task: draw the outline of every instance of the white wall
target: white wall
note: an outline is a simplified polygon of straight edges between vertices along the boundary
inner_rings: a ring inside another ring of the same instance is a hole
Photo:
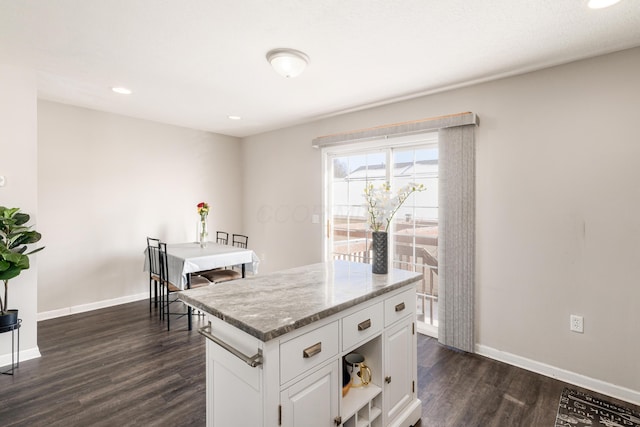
[[[212,208],[209,217],[210,231],[220,229],[242,233],[241,202],[242,177],[240,165],[241,146],[237,138],[219,135],[44,101],[38,101],[39,227],[46,245],[46,255],[40,258],[38,310],[44,318],[75,312],[145,297],[148,292],[148,275],[143,272],[144,251],[147,235],[170,242],[196,241],[197,206],[200,201],[208,202]]]
[[[11,208],[17,207],[32,217],[28,224],[40,232],[37,191],[37,137],[36,130],[37,114],[35,73],[26,69],[0,65],[0,175],[5,177],[6,185],[0,188],[0,205]],[[9,281],[9,309],[18,309],[19,315],[23,322],[21,327],[20,346],[22,360],[39,356],[37,345],[37,286],[38,258],[46,252],[41,252],[30,257],[30,269],[23,271],[21,275]],[[2,333],[0,337],[0,366],[11,364],[11,333]],[[0,292],[4,292],[2,284],[0,284]]]
[[[321,193],[320,159],[318,150],[312,148],[309,137],[311,126],[290,128],[243,140],[244,202],[244,225],[249,237],[250,247],[260,256],[260,273],[275,271],[291,267],[322,261],[321,224],[311,224],[312,214],[322,215]]]
[[[243,139],[245,228],[252,240],[252,246],[264,259],[262,273],[322,260],[321,249],[324,227],[301,213],[321,211],[321,154],[311,147],[311,139],[321,135],[465,111],[477,112],[481,121],[477,134],[477,214],[476,341],[481,352],[541,369],[549,365],[555,373],[628,400],[640,402],[640,331],[640,286],[638,282],[640,275],[640,139],[636,124],[640,110],[640,49],[634,49],[515,77],[446,92],[259,135]],[[585,334],[569,332],[569,314],[585,316]],[[301,216],[287,215],[283,206],[299,211]],[[263,215],[265,209],[282,215]]]

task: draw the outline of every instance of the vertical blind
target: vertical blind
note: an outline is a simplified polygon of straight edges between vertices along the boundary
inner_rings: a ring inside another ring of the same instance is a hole
[[[439,192],[440,219],[439,224],[439,278],[441,286],[438,308],[439,323],[438,338],[442,344],[470,352],[474,352],[474,309],[475,267],[475,159],[474,126],[467,125],[439,130],[440,169]]]

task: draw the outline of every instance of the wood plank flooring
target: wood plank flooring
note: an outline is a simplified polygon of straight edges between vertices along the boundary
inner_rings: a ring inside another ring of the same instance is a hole
[[[40,322],[38,329],[38,340],[42,358],[21,362],[14,376],[0,375],[0,425],[4,427],[15,426],[205,426],[205,371],[204,338],[195,331],[199,324],[195,319],[193,331],[187,331],[185,317],[172,323],[172,330],[168,333],[155,315],[150,315],[146,300]],[[419,398],[424,402],[420,427],[495,426],[553,426],[558,402],[564,383],[476,355],[470,355],[442,347],[436,340],[418,335],[418,374]]]

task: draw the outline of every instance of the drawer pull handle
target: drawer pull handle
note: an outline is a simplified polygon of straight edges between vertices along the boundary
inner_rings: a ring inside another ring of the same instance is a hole
[[[303,358],[309,358],[321,352],[321,342],[319,342],[303,350]]]
[[[395,306],[395,311],[397,312],[401,311],[405,309],[405,304],[403,301]]]
[[[371,328],[371,320],[369,319],[366,320],[358,324],[358,331],[362,331],[368,329],[370,326]]]

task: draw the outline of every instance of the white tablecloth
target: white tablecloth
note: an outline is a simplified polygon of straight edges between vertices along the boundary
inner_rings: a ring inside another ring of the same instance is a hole
[[[217,268],[228,267],[236,265],[244,265],[247,272],[257,273],[259,259],[253,250],[218,244],[209,242],[206,248],[201,248],[199,243],[191,243],[167,244],[167,252],[169,275],[169,281],[182,289],[186,288],[188,274]],[[147,251],[145,248],[145,260],[144,268],[147,272],[149,268]]]

